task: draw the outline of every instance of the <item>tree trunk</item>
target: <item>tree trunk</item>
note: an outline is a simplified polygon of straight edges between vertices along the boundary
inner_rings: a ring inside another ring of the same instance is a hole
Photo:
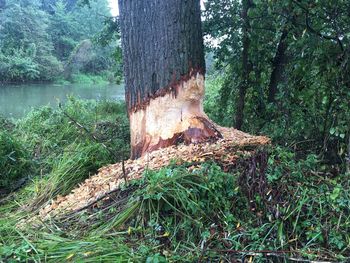
[[[268,102],[271,103],[275,102],[275,98],[278,91],[278,85],[282,78],[283,73],[284,71],[284,67],[286,63],[286,51],[288,46],[287,43],[286,39],[288,35],[288,32],[287,25],[285,25],[282,31],[282,33],[278,44],[277,49],[272,65],[272,71],[270,77],[269,87],[268,92]]]
[[[235,125],[234,125],[236,129],[241,129],[243,124],[244,118],[244,114],[245,100],[246,92],[249,86],[249,75],[250,71],[249,60],[249,55],[250,37],[249,39],[250,24],[248,14],[249,9],[252,5],[251,0],[243,0],[242,3],[242,15],[241,15],[243,23],[242,32],[243,30],[242,44],[243,48],[242,53],[242,79],[241,83],[239,87],[238,95],[236,101],[236,108]]]
[[[131,138],[131,158],[137,158],[150,151],[182,142],[189,143],[195,143],[218,139],[221,135],[207,117],[203,110],[204,82],[205,66],[199,1],[159,0],[146,1],[142,0],[119,0],[120,18],[120,23],[122,38],[126,100],[130,122]]]
[[[350,132],[349,130],[349,134],[348,137],[349,135],[348,142],[348,148],[346,160],[346,169],[347,173],[349,173],[350,175]]]

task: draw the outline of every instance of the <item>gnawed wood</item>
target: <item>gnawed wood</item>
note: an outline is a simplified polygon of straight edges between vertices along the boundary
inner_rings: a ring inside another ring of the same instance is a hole
[[[175,160],[180,164],[186,162],[195,162],[200,163],[210,160],[218,162],[224,170],[229,167],[240,159],[242,155],[251,154],[257,147],[266,145],[270,143],[269,138],[262,136],[253,136],[234,129],[220,127],[216,127],[223,137],[213,143],[206,143],[186,145],[182,144],[161,149],[151,152],[136,160],[129,159],[125,163],[125,168],[127,176],[127,180],[138,179],[142,177],[143,172],[147,169],[157,170],[169,164],[171,160]],[[54,216],[73,212],[82,208],[94,202],[109,192],[119,188],[125,181],[123,177],[122,163],[117,163],[100,169],[98,174],[89,178],[75,189],[68,196],[59,196],[48,205],[40,210],[40,216],[43,220]]]
[[[211,122],[203,110],[204,84],[204,76],[198,72],[189,79],[178,84],[175,93],[167,93],[150,101],[146,107],[130,114],[131,146],[132,150],[131,157],[133,159],[139,158],[146,153],[162,148],[181,143],[187,144],[208,141],[212,142],[223,137]]]

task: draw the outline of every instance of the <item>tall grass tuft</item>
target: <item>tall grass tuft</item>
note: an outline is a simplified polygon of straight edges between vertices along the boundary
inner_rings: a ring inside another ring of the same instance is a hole
[[[20,140],[11,135],[9,132],[0,130],[0,193],[10,191],[17,184],[19,184],[19,180],[29,175],[33,170],[33,162],[30,155],[28,150],[25,147]]]
[[[105,148],[98,144],[77,144],[73,143],[66,148],[64,153],[54,162],[51,173],[47,175],[47,180],[43,180],[41,184],[38,185],[38,192],[36,197],[33,202],[34,207],[40,207],[45,202],[59,195],[63,195],[67,194],[80,183],[94,173],[101,167],[109,163],[111,159],[110,154]]]

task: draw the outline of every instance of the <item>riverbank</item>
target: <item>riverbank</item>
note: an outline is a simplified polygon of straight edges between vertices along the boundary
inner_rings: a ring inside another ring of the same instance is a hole
[[[93,151],[96,155],[93,160],[94,164],[90,167],[89,160],[83,164],[88,166],[83,173],[86,176],[104,164],[119,160],[123,155],[118,157],[113,156],[101,146],[101,142],[112,149],[121,149],[123,153],[128,150],[128,121],[126,116],[124,104],[115,102],[104,101],[98,102],[91,100],[78,100],[72,97],[67,101],[62,108],[58,108],[46,106],[28,113],[25,117],[13,122],[6,119],[2,118],[0,122],[1,140],[1,149],[2,163],[0,187],[10,190],[12,183],[16,182],[24,175],[29,176],[31,178],[39,173],[43,174],[50,173],[54,170],[63,171],[61,165],[65,166],[65,158],[74,158],[74,153],[79,154],[79,152]],[[83,125],[88,132],[79,129],[68,116],[75,120],[80,124]],[[91,141],[91,135],[99,138],[99,142]],[[67,152],[73,151],[73,155],[65,156]],[[59,163],[55,161],[62,159]]]
[[[330,177],[315,155],[309,155],[304,159],[297,159],[292,151],[278,146],[264,149],[253,156],[244,155],[248,148],[236,157],[241,161],[231,170],[227,170],[210,160],[195,159],[184,163],[174,160],[168,166],[158,169],[144,171],[142,180],[130,181],[120,191],[110,195],[107,201],[97,202],[81,211],[72,213],[62,218],[34,225],[28,224],[29,220],[37,215],[40,208],[55,198],[68,194],[84,180],[94,174],[104,165],[118,162],[129,155],[129,128],[124,104],[107,101],[85,101],[72,98],[60,108],[43,107],[14,122],[4,119],[0,120],[0,184],[8,189],[17,186],[13,183],[25,179],[25,184],[15,192],[0,200],[0,261],[39,261],[58,262],[67,261],[102,262],[117,261],[182,262],[205,260],[231,260],[244,257],[248,260],[260,262],[268,258],[272,260],[286,260],[297,257],[310,260],[343,261],[349,256],[350,209],[349,174]],[[260,170],[255,176],[240,180],[241,176],[252,168]],[[256,189],[252,193],[246,189]]]
[[[104,84],[116,84],[120,85],[122,82],[121,76],[115,76],[114,72],[105,71],[100,74],[96,75],[92,74],[83,74],[85,73],[72,74],[70,78],[64,78],[62,75],[52,80],[38,80],[30,81],[32,80],[18,81],[0,81],[0,88],[3,86],[13,85],[17,85],[48,84],[57,84],[61,85],[66,84],[99,84],[97,85]]]

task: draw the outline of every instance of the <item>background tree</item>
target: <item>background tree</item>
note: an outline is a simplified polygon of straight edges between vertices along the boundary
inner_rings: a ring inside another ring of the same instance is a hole
[[[242,15],[247,6],[245,1],[231,1],[209,0],[205,2],[204,22],[206,35],[216,40],[216,44],[209,46],[215,57],[217,69],[221,74],[222,83],[220,92],[222,107],[217,114],[212,115],[216,121],[224,125],[232,125],[231,113],[235,115],[236,121],[244,113],[242,120],[242,129],[252,133],[269,134],[276,142],[295,146],[299,153],[314,152],[321,154],[326,162],[344,163],[350,120],[349,104],[350,98],[349,77],[350,20],[349,16],[350,4],[346,1],[310,0],[252,1],[246,16],[249,21],[249,51],[245,53],[244,34],[246,25]],[[248,78],[249,83],[245,99],[245,106],[242,112],[242,84]],[[250,66],[249,77],[241,63],[247,55]]]
[[[245,98],[247,90],[250,84],[249,77],[251,71],[251,67],[249,59],[250,35],[250,19],[248,15],[249,10],[252,6],[252,0],[242,0],[242,10],[241,14],[242,24],[242,76],[237,98],[236,103],[236,109],[235,128],[240,129],[243,124],[244,112]]]
[[[39,9],[39,2],[35,1],[28,3],[25,1],[7,1],[7,5],[3,12],[0,13],[0,19],[2,22],[0,29],[0,46],[1,54],[0,70],[1,79],[5,79],[20,81],[27,79],[31,80],[40,79],[50,79],[51,76],[55,76],[60,71],[60,65],[57,59],[52,55],[53,45],[50,37],[47,31],[47,26],[49,22],[49,16],[43,11]]]
[[[110,23],[106,24],[106,19],[112,20],[107,0],[94,0],[87,6],[78,5],[76,0],[36,0],[32,1],[22,0],[18,1],[8,0],[1,3],[0,10],[0,82],[48,81],[60,78],[67,70],[65,65],[72,66],[67,62],[74,61],[77,49],[88,39],[92,44],[91,54],[85,64],[79,66],[75,74],[85,74],[106,75],[119,74],[121,61],[120,57],[114,55],[118,47],[116,41],[112,44],[103,42],[103,46],[97,42],[102,39],[98,36],[102,28],[108,28]],[[70,79],[75,77],[69,74]]]
[[[124,64],[124,70],[126,93],[126,101],[130,118],[132,158],[137,158],[146,152],[171,145],[180,142],[190,143],[216,139],[221,135],[209,121],[203,110],[204,80],[205,66],[199,1],[181,1],[173,0],[141,1],[119,0],[120,18]]]

